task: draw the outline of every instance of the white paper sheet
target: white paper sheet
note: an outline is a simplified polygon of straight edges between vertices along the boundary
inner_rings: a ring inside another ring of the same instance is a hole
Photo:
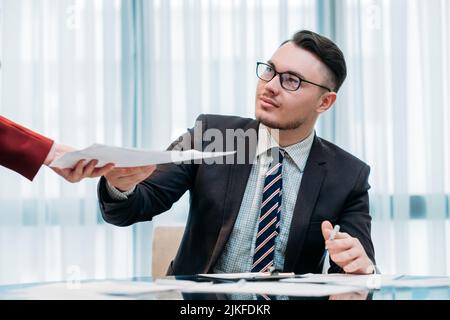
[[[78,286],[69,286],[65,283],[44,284],[15,290],[9,293],[9,297],[13,299],[54,300],[90,300],[143,299],[149,295],[154,298],[153,295],[170,294],[165,298],[174,299],[182,299],[181,292],[192,293],[235,293],[258,294],[292,296],[311,297],[334,296],[350,293],[358,292],[360,288],[349,286],[342,286],[327,284],[295,283],[287,283],[274,281],[266,282],[250,282],[243,280],[234,283],[218,284],[188,281],[170,280],[163,279],[152,282],[107,281],[98,281],[82,283]]]
[[[148,282],[109,281],[94,281],[96,282],[81,283],[76,286],[69,286],[65,283],[59,283],[39,285],[15,290],[10,293],[10,297],[17,299],[44,300],[104,300],[127,299],[134,299],[146,294],[157,293],[177,290],[181,288],[175,282],[170,285],[164,285]]]
[[[272,275],[268,272],[261,273],[261,272],[257,273],[253,273],[247,272],[249,273],[235,273],[213,274],[199,274],[199,276],[213,280],[215,279],[220,280],[258,280],[258,279],[262,280],[271,278],[276,279],[274,278],[280,279],[292,277],[296,277],[294,273],[279,273],[276,275]]]
[[[118,167],[136,167],[168,163],[173,163],[193,160],[218,158],[236,153],[237,152],[200,152],[196,150],[178,151],[149,151],[145,150],[116,147],[98,144],[95,144],[85,149],[68,153],[52,162],[50,166],[58,168],[73,168],[77,162],[84,159],[88,161],[93,160],[99,160],[97,167],[101,167],[109,163],[113,163]]]
[[[196,293],[239,293],[256,294],[277,295],[288,296],[311,297],[319,297],[335,295],[354,292],[357,292],[362,289],[348,286],[341,286],[322,284],[298,283],[287,283],[274,281],[266,282],[248,282],[244,280],[236,283],[214,284],[200,284],[190,287],[181,288],[183,292]]]
[[[280,280],[283,282],[290,283],[318,283],[339,285],[352,286],[370,289],[379,289],[383,287],[394,287],[398,288],[403,287],[439,287],[450,286],[450,277],[423,277],[391,275],[383,275],[379,274],[369,275],[332,274],[331,274],[306,274],[301,277]]]
[[[342,285],[373,289],[379,289],[384,281],[389,281],[396,276],[389,276],[376,274],[374,275],[362,275],[340,274],[304,274],[299,277],[280,280],[283,282],[296,283],[306,283],[327,284]]]
[[[227,279],[231,280],[242,279],[248,279],[252,277],[255,273],[249,273],[234,273],[214,274],[199,274],[199,276],[212,278],[213,279],[217,278],[218,279]]]

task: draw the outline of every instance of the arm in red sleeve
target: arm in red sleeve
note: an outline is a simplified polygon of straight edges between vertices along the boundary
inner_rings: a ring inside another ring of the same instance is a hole
[[[54,142],[50,139],[17,124],[5,118],[0,116],[0,165],[8,168],[17,172],[30,180],[33,180],[46,158]]]

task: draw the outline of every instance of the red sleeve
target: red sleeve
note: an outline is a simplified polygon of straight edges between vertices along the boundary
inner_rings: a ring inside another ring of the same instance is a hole
[[[33,180],[35,176],[44,162],[53,144],[52,140],[23,127],[5,118],[0,116],[0,165],[6,167],[19,173],[30,180]]]

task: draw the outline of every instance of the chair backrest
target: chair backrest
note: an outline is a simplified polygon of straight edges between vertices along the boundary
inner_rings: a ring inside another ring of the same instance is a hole
[[[155,226],[152,247],[152,275],[153,279],[160,278],[165,276],[170,263],[175,257],[181,241],[184,231],[184,226]]]

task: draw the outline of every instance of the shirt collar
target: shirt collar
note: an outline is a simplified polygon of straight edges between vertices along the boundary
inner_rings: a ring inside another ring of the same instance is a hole
[[[302,141],[298,143],[282,149],[286,151],[288,157],[292,159],[292,160],[302,173],[306,167],[306,163],[315,137],[315,132],[313,131],[307,138]],[[259,128],[259,132],[257,150],[257,155],[258,157],[275,147],[280,148],[278,144],[271,134],[267,126],[261,123]]]

